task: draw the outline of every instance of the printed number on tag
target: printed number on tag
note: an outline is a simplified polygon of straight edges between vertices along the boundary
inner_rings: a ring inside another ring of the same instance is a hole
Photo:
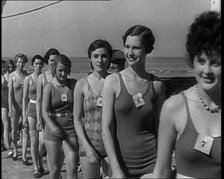
[[[208,155],[209,155],[212,147],[213,141],[214,139],[212,137],[208,136],[205,135],[205,136],[198,135],[198,137],[195,144],[194,149],[198,150],[199,151]]]
[[[102,97],[98,97],[97,100],[97,106],[102,107]]]
[[[66,102],[67,102],[68,98],[67,100],[67,94],[61,94],[61,101]]]
[[[137,94],[132,96],[134,102],[136,107],[140,107],[144,105],[145,103],[143,97],[141,93],[137,93]]]

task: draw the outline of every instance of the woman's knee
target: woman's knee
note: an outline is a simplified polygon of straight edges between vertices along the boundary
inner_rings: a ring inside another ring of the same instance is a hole
[[[78,163],[78,153],[74,152],[70,152],[68,155],[67,153],[65,157],[66,159],[66,164],[69,163],[67,164],[73,167],[76,167]]]

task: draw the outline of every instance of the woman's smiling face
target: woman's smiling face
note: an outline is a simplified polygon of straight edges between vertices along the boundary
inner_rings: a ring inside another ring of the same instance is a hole
[[[141,36],[127,36],[127,38],[125,42],[124,53],[126,60],[129,65],[133,65],[146,62],[145,61],[145,59],[147,54],[144,46],[140,37]]]
[[[212,52],[209,54],[207,54],[204,52],[194,58],[194,69],[196,77],[196,79],[198,83],[202,88],[203,90],[208,91],[212,91],[221,88],[221,56],[215,53],[216,52]]]

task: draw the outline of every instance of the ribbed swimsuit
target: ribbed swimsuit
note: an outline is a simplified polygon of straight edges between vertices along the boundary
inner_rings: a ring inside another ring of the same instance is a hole
[[[148,173],[152,173],[155,165],[157,154],[157,142],[155,125],[154,108],[155,101],[157,96],[154,90],[153,81],[149,82],[149,85],[146,91],[142,94],[145,102],[144,106],[137,108],[135,105],[131,95],[128,92],[125,86],[124,82],[120,73],[119,73],[120,84],[121,90],[115,101],[115,107],[114,107],[116,122],[116,130],[117,144],[115,140],[116,148],[122,169],[125,171],[127,176],[142,175]]]
[[[67,101],[62,101],[61,96],[62,96],[62,92],[60,89],[60,87],[55,86],[54,82],[49,82],[49,85],[50,83],[52,89],[50,105],[50,109],[49,113],[54,114],[58,113],[62,114],[63,113],[67,113],[71,115],[65,116],[50,116],[52,121],[54,122],[56,126],[58,126],[61,130],[63,135],[52,133],[51,129],[46,122],[45,131],[45,140],[52,140],[47,136],[56,136],[62,139],[63,139],[63,137],[69,134],[73,133],[76,135],[74,126],[73,109],[73,100],[74,100],[73,96],[73,92],[75,84],[74,79],[68,79],[68,83],[67,81],[68,86],[64,87],[67,89]]]
[[[5,77],[6,76],[2,75],[3,76],[3,80],[4,80],[1,86],[1,101],[2,99],[1,106],[3,108],[7,108],[8,110],[8,82]]]
[[[88,93],[84,98],[84,105],[83,103],[84,111],[84,116],[82,121],[84,126],[87,137],[93,147],[99,155],[100,157],[104,157],[107,155],[105,150],[102,138],[102,107],[97,106],[97,99],[102,96],[100,96],[94,93],[88,81],[88,79],[86,79],[88,86]],[[86,156],[84,149],[81,143],[80,144],[80,156]]]
[[[36,83],[31,75],[28,76],[29,80],[29,92],[28,96],[30,100],[36,101],[36,88],[37,84]],[[36,103],[34,103],[30,101],[29,100],[27,112],[28,113],[28,117],[32,117],[35,118],[37,117],[36,110]]]
[[[176,159],[177,173],[179,173],[186,176],[197,178],[221,178],[221,136],[219,137],[214,137],[213,144],[209,155],[194,149],[195,144],[199,133],[196,130],[193,123],[190,115],[188,103],[185,94],[182,92],[183,97],[185,102],[187,113],[187,122],[184,130],[180,137],[176,143],[175,155]]]

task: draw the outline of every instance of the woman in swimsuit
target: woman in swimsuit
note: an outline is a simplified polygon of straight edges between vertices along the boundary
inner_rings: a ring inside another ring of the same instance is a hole
[[[189,64],[194,70],[197,83],[196,85],[178,94],[167,99],[162,108],[160,120],[158,148],[158,156],[154,173],[154,178],[169,178],[171,175],[171,160],[172,152],[175,151],[177,178],[221,178],[221,14],[211,11],[200,14],[195,20],[191,26],[187,37],[186,48],[189,55]]]
[[[3,137],[2,146],[3,150],[8,150],[8,155],[11,155],[10,147],[11,143],[10,136],[9,138],[10,128],[10,120],[8,116],[8,83],[9,77],[8,68],[7,64],[5,60],[2,60],[1,64],[2,66],[2,77],[1,94],[1,100],[2,98],[1,107],[1,118],[3,125]]]
[[[101,134],[102,132],[102,90],[104,83],[105,77],[109,74],[107,71],[111,57],[112,53],[111,45],[107,41],[101,40],[96,40],[90,44],[88,51],[88,56],[90,60],[90,64],[93,72],[86,77],[81,79],[78,81],[74,91],[74,122],[76,131],[80,141],[80,160],[83,174],[84,178],[100,178],[100,171],[101,163],[105,160],[103,160],[107,155],[103,143]],[[107,171],[107,167],[108,166],[104,165],[104,175],[108,175]]]
[[[47,155],[50,174],[50,179],[59,179],[60,175],[61,163],[61,150],[63,150],[66,159],[66,163],[67,179],[78,179],[77,173],[78,153],[79,146],[77,137],[74,126],[73,111],[73,101],[74,103],[73,91],[77,80],[67,78],[68,75],[70,75],[71,63],[70,59],[62,54],[57,56],[56,60],[55,73],[53,80],[45,85],[43,93],[44,97],[42,103],[42,112],[43,118],[45,122],[44,137],[44,141],[47,151]]]
[[[103,117],[102,122],[103,130],[102,134],[104,143],[112,170],[112,178],[137,178],[146,177],[151,178],[155,164],[157,153],[157,134],[158,118],[162,104],[165,98],[164,87],[163,83],[156,77],[146,71],[145,66],[146,56],[152,52],[155,40],[151,30],[147,27],[140,25],[135,25],[127,30],[123,37],[124,53],[128,66],[123,70],[118,73],[112,74],[106,78],[103,90]]]
[[[34,69],[34,72],[25,78],[23,92],[23,125],[27,125],[28,121],[30,139],[31,143],[31,155],[33,163],[34,175],[35,178],[39,178],[44,173],[42,173],[44,170],[40,159],[39,158],[39,153],[38,149],[39,141],[39,134],[37,130],[37,126],[36,105],[36,87],[37,79],[41,72],[43,65],[43,58],[39,55],[35,55],[32,59],[31,63]]]
[[[11,120],[11,125],[12,141],[13,147],[14,149],[12,158],[13,160],[17,160],[18,155],[17,142],[17,137],[18,133],[17,133],[19,126],[19,121],[22,121],[22,108],[23,88],[24,80],[27,75],[28,75],[26,71],[24,71],[24,66],[27,61],[28,61],[27,56],[21,53],[20,53],[15,56],[15,58],[16,70],[9,75],[9,97],[8,95],[9,101],[9,116]],[[22,133],[22,156],[23,164],[26,165],[30,165],[30,164],[26,158],[26,154],[28,141],[28,134],[27,127],[23,126]]]

